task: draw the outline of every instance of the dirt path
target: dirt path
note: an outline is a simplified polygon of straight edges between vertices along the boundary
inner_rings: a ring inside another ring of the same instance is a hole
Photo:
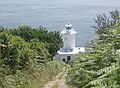
[[[65,83],[65,75],[66,77],[65,67],[62,72],[57,75],[52,81],[50,81],[46,84],[45,85],[43,88],[68,88],[66,84]]]

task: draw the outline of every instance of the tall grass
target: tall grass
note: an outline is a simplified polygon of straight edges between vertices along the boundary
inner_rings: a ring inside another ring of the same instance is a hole
[[[31,68],[27,69],[23,69],[25,70],[20,72],[19,70],[15,75],[11,75],[4,77],[3,76],[2,82],[4,83],[0,83],[3,85],[0,85],[0,88],[42,88],[44,85],[45,84],[49,81],[53,79],[52,78],[56,76],[58,73],[62,71],[62,69],[65,65],[64,63],[55,61],[51,61],[49,62],[45,65],[41,65],[37,64],[39,65],[33,65]]]

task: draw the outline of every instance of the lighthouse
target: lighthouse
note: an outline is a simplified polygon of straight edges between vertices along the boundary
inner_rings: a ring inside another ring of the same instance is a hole
[[[76,56],[77,55],[81,53],[85,52],[85,51],[84,47],[76,47],[75,44],[75,36],[77,32],[70,23],[69,21],[65,26],[65,27],[60,33],[62,37],[62,40],[64,45],[58,52],[58,54],[53,58],[56,60],[61,60],[65,62],[69,62],[70,60],[75,58]]]

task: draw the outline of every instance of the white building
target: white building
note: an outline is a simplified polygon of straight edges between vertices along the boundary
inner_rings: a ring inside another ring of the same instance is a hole
[[[54,58],[54,59],[59,60],[63,60],[61,61],[67,62],[72,59],[76,57],[76,55],[80,54],[81,53],[85,52],[85,51],[84,47],[75,47],[75,34],[78,33],[74,30],[76,29],[73,29],[71,24],[70,23],[69,21],[68,24],[66,24],[64,29],[59,33],[61,33],[64,46],[64,47],[59,50],[58,53]]]

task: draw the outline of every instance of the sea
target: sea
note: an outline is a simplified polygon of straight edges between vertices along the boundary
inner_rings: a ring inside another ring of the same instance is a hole
[[[91,40],[95,38],[95,29],[94,29],[90,26],[97,25],[94,23],[94,19],[96,19],[97,15],[105,13],[106,14],[109,16],[109,11],[111,11],[116,10],[114,9],[120,10],[120,0],[0,0],[0,26],[11,28],[17,27],[21,25],[29,25],[36,28],[40,26],[42,26],[46,28],[50,31],[60,31],[64,28],[66,23],[69,22],[71,23],[77,32],[76,37],[76,46],[84,46],[88,45]]]

